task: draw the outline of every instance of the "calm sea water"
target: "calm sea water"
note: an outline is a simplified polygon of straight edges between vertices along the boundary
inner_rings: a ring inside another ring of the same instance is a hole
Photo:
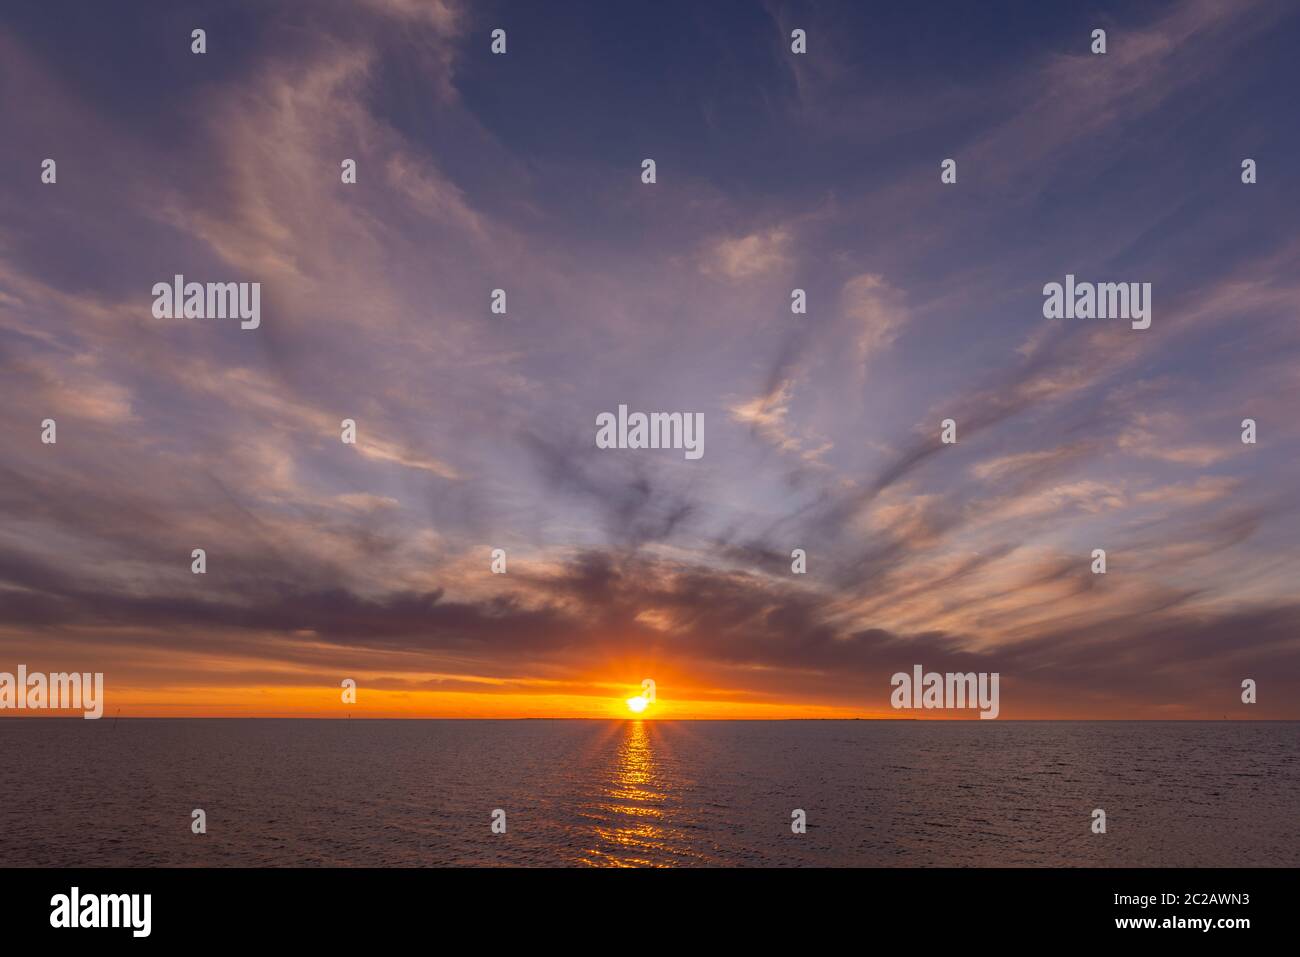
[[[1300,723],[847,722],[123,720],[0,720],[0,865],[859,865],[1300,866]],[[797,807],[807,811],[807,834],[791,834],[790,814]],[[489,818],[496,807],[506,810],[507,834],[492,835]],[[1093,808],[1106,810],[1108,833],[1089,833]],[[206,810],[208,834],[191,834],[193,808]]]

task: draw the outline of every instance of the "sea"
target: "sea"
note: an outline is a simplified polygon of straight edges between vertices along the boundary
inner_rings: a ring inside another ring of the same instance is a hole
[[[740,721],[580,720],[28,719],[0,720],[0,866],[251,866],[988,867],[1300,867],[1300,722]],[[206,832],[195,833],[199,810]]]

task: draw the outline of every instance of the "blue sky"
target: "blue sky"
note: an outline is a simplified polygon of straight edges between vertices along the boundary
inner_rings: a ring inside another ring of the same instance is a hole
[[[1005,717],[1216,717],[1238,704],[1242,678],[1272,682],[1249,717],[1294,717],[1300,681],[1296,601],[1298,445],[1295,45],[1300,14],[1286,3],[962,4],[494,4],[369,0],[365,3],[72,5],[10,5],[0,21],[0,342],[4,491],[0,495],[0,657],[110,673],[125,702],[221,711],[250,689],[326,689],[348,674],[406,699],[410,714],[484,713],[483,695],[501,698],[500,713],[583,713],[652,672],[687,714],[878,713],[898,668],[1002,670]],[[262,282],[262,327],[152,318],[150,288],[179,272],[191,280]],[[706,455],[594,448],[595,416],[617,408],[704,413]],[[1042,318],[1042,287],[1070,273],[1083,280],[1152,283],[1153,324]],[[210,573],[190,575],[190,548],[208,549]],[[491,289],[508,290],[508,316],[489,314]],[[494,547],[510,554],[507,576],[487,570]],[[358,421],[357,446],[338,442],[343,417]],[[938,443],[940,420],[957,420],[957,445]],[[808,316],[790,315],[793,288],[808,291]],[[794,547],[809,552],[808,575],[789,572]],[[508,54],[488,52],[493,28],[507,29]],[[43,418],[58,420],[58,444],[39,442]],[[192,28],[208,30],[208,53],[190,53]],[[1258,445],[1239,441],[1244,417],[1258,421]],[[358,161],[358,183],[340,183],[342,158]],[[1108,550],[1106,577],[1088,570],[1096,547]],[[790,53],[792,29],[807,30],[808,54]],[[57,184],[40,183],[43,158],[58,160]],[[1108,53],[1089,52],[1092,29],[1107,30]],[[1241,184],[1244,157],[1258,161],[1259,182]],[[958,160],[957,184],[939,182],[946,157]],[[658,182],[640,182],[643,158],[656,159]]]

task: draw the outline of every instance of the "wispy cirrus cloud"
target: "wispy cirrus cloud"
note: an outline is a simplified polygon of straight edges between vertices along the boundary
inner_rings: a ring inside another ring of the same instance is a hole
[[[94,73],[78,30],[51,38],[18,11],[0,18],[0,159],[19,174],[0,185],[0,418],[8,440],[0,464],[0,653],[94,656],[142,689],[264,681],[333,687],[344,668],[380,686],[460,693],[607,695],[625,671],[656,667],[703,700],[870,709],[896,667],[1002,671],[1018,685],[1008,716],[1211,714],[1246,666],[1271,674],[1278,703],[1297,682],[1292,562],[1297,515],[1295,245],[1273,173],[1248,189],[1233,180],[1240,152],[1292,155],[1294,131],[1251,124],[1243,105],[1291,74],[1290,59],[1270,38],[1295,17],[1284,7],[1172,3],[1110,24],[1111,52],[1101,59],[1050,34],[1000,36],[1001,64],[937,52],[968,75],[919,70],[908,31],[870,63],[849,54],[858,11],[841,9],[842,30],[811,28],[816,56],[792,61],[783,42],[754,46],[703,10],[699,35],[654,34],[655,57],[613,71],[600,43],[621,37],[618,15],[578,30],[524,9],[511,22],[512,59],[489,57],[484,20],[473,6],[374,0],[361,6],[321,3],[310,25],[289,12],[239,6],[233,52],[192,57],[133,10],[100,26],[170,82]],[[255,333],[149,315],[150,285],[175,274],[264,283],[264,325]],[[702,462],[594,449],[593,416],[623,405],[703,412],[708,450]],[[1067,272],[1154,282],[1153,328],[1043,320],[1039,290]],[[746,64],[745,81],[702,69],[701,36]],[[648,96],[639,78],[659,75],[667,57],[682,85]],[[60,159],[58,186],[39,184],[36,162],[48,152]],[[656,155],[661,182],[643,187],[636,164]],[[939,184],[938,159],[958,158],[959,184]],[[491,547],[511,552],[508,575],[488,571]],[[43,418],[59,419],[58,446],[39,443]],[[208,575],[189,573],[191,548],[208,550]],[[487,311],[494,288],[509,291],[508,316]],[[1111,556],[1106,577],[1087,569],[1093,547]],[[1258,445],[1240,443],[1244,417],[1260,420]],[[1192,120],[1222,147],[1188,145]],[[356,447],[338,441],[342,418],[358,422]],[[807,290],[809,313],[791,314],[790,289]],[[341,159],[358,160],[358,183],[340,183]],[[808,575],[790,573],[793,548],[808,551]],[[955,419],[959,442],[941,444],[937,424]],[[757,10],[756,36],[782,19]],[[536,56],[571,49],[566,65]]]

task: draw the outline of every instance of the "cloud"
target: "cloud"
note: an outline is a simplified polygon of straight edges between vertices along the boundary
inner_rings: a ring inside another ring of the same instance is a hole
[[[736,421],[750,426],[764,438],[781,450],[798,449],[798,442],[785,432],[793,386],[792,380],[784,380],[773,390],[767,394],[733,404],[729,409],[732,418]]]
[[[422,21],[437,29],[440,33],[451,35],[458,33],[463,24],[464,12],[458,5],[447,0],[364,0],[365,4],[376,10],[401,19]]]
[[[1296,242],[1269,180],[1248,192],[1213,155],[1186,151],[1177,131],[1191,117],[1227,144],[1256,142],[1290,156],[1286,125],[1253,130],[1241,90],[1286,67],[1265,42],[1285,7],[1179,3],[1114,25],[1106,58],[1009,35],[998,68],[971,61],[969,77],[901,70],[892,88],[838,36],[813,25],[817,57],[796,58],[765,40],[743,72],[685,69],[676,76],[710,120],[691,126],[674,97],[637,119],[675,169],[653,192],[640,186],[623,117],[578,110],[593,76],[603,102],[641,103],[655,66],[634,44],[617,72],[580,42],[530,89],[505,82],[472,7],[378,0],[322,5],[315,21],[259,10],[226,73],[159,86],[130,73],[90,90],[74,64],[94,61],[77,30],[52,47],[15,16],[0,31],[5,167],[32,172],[29,143],[60,155],[58,187],[19,174],[0,182],[0,422],[8,440],[0,467],[0,640],[10,652],[70,647],[154,684],[205,671],[306,683],[360,662],[386,686],[600,689],[644,654],[708,695],[868,706],[886,670],[915,663],[1004,670],[1030,713],[1149,714],[1207,707],[1246,665],[1295,674],[1291,559],[1297,528]],[[150,317],[149,287],[174,272],[264,282],[263,325],[255,334]],[[1044,279],[1095,273],[1154,281],[1153,329],[1041,320]],[[595,451],[592,415],[619,405],[702,411],[710,432],[704,460]],[[158,63],[152,34],[110,17],[102,25],[124,57]],[[1123,158],[1137,127],[1142,151],[1181,156],[1177,169]],[[527,49],[550,49],[568,27],[540,16]],[[960,158],[961,186],[940,187],[936,159]],[[1104,541],[1115,572],[1091,576],[1085,556]],[[810,315],[789,315],[789,287],[809,290]],[[486,571],[491,547],[509,548],[509,576]],[[489,314],[487,292],[508,287],[510,315]],[[1237,422],[1258,418],[1261,444],[1242,447]],[[1227,183],[1184,200],[1172,182]],[[44,416],[60,421],[57,447],[38,443]],[[189,574],[190,548],[208,549],[208,575]],[[1167,660],[1185,632],[1203,657]],[[809,575],[790,574],[792,548],[809,551]],[[341,158],[358,159],[358,184],[339,183]],[[940,444],[937,423],[957,419],[959,443]],[[338,441],[343,417],[358,421],[357,447]]]
[[[900,334],[908,319],[901,292],[891,286],[879,274],[863,273],[846,281],[841,292],[842,307],[856,327],[858,359],[864,363],[890,346]]]
[[[1152,458],[1172,463],[1205,467],[1226,459],[1231,453],[1231,446],[1225,442],[1215,443],[1178,443],[1173,434],[1183,430],[1183,424],[1180,418],[1172,414],[1135,413],[1131,423],[1118,438],[1118,445],[1122,450],[1138,456]]]
[[[938,671],[996,670],[1022,697],[1005,692],[1007,716],[1050,709],[1050,697],[1142,687],[1143,698],[1124,700],[1129,712],[1148,713],[1173,701],[1190,713],[1204,710],[1238,684],[1238,667],[1221,656],[1219,643],[1231,635],[1234,649],[1282,682],[1275,693],[1293,690],[1300,650],[1294,638],[1300,612],[1294,605],[1246,610],[1199,620],[1172,607],[1162,613],[1150,601],[1145,622],[1108,615],[1104,620],[1068,619],[1031,640],[980,645],[967,635],[945,631],[902,632],[829,618],[825,597],[813,588],[677,563],[588,552],[547,574],[510,583],[510,592],[472,602],[451,600],[440,590],[366,597],[335,587],[305,588],[270,582],[221,597],[128,596],[85,589],[50,569],[18,568],[0,555],[0,572],[25,587],[0,592],[8,628],[113,629],[130,626],[135,647],[165,646],[185,654],[195,627],[205,631],[204,653],[245,654],[259,635],[278,634],[275,655],[287,663],[312,661],[319,645],[413,655],[405,670],[514,679],[631,652],[670,656],[674,668],[718,675],[745,669],[750,692],[781,698],[793,689],[820,697],[853,696],[867,709],[884,707],[890,674],[918,663]],[[1183,654],[1171,660],[1166,649],[1175,634]]]
[[[718,274],[728,279],[737,281],[784,271],[792,263],[789,250],[792,240],[792,233],[786,228],[775,227],[736,237],[724,237],[713,241],[701,258],[701,269],[707,274]]]

